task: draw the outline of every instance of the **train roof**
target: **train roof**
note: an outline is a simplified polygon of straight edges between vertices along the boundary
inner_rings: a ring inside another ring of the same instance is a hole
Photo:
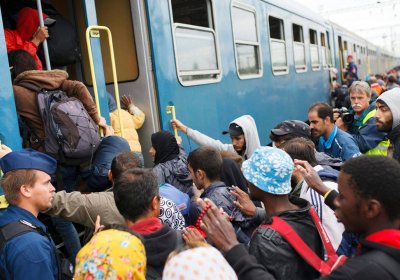
[[[369,49],[375,50],[379,50],[383,54],[388,55],[394,57],[400,58],[393,53],[381,47],[379,47],[373,43],[351,31],[343,27],[338,24],[326,19],[318,14],[319,13],[314,12],[307,7],[296,1],[286,0],[262,0],[262,1],[283,9],[288,11],[301,17],[306,18],[314,22],[327,26],[332,26],[336,30],[343,34],[353,38],[361,42],[363,42],[367,45]]]

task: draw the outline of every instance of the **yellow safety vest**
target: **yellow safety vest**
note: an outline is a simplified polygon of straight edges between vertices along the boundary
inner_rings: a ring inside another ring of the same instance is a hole
[[[369,150],[363,153],[363,154],[368,155],[378,155],[387,156],[388,149],[390,145],[390,141],[388,139],[380,141],[376,147]],[[376,110],[377,109],[374,109],[368,113],[363,120],[361,125],[360,128],[371,118],[375,116]]]

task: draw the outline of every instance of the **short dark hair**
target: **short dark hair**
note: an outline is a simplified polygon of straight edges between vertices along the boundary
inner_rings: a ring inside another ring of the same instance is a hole
[[[118,155],[113,158],[111,165],[111,172],[114,180],[118,178],[123,172],[129,169],[142,167],[141,166],[141,165],[139,157],[132,152],[130,151],[125,151],[118,154]]]
[[[361,198],[368,199],[375,199],[379,201],[385,210],[388,217],[391,221],[400,218],[400,164],[394,159],[383,156],[369,156],[361,156],[347,160],[341,167],[342,172],[350,175],[349,184]]]
[[[11,72],[12,80],[14,80],[17,76],[23,72],[31,70],[36,70],[37,68],[36,62],[31,54],[24,50],[16,50],[8,52],[8,56],[9,62],[9,66],[12,67]]]
[[[222,157],[219,151],[212,147],[208,146],[203,146],[195,150],[190,153],[187,160],[191,168],[195,171],[200,169],[204,171],[206,175],[209,180],[216,180],[220,179],[220,175],[222,171],[223,162]]]
[[[305,138],[299,137],[290,140],[284,143],[283,144],[281,148],[294,160],[295,159],[303,160],[309,162],[311,166],[315,166],[318,164],[317,163],[315,155],[315,147],[314,143],[310,140]]]
[[[319,118],[324,119],[327,117],[329,117],[332,123],[334,122],[334,116],[333,118],[334,113],[333,112],[333,108],[326,103],[320,102],[319,103],[315,103],[310,106],[308,112],[315,111],[316,111]]]
[[[159,195],[159,189],[156,177],[155,176],[150,169],[133,168],[135,169],[130,169],[121,174],[115,181],[113,190],[115,203],[121,215],[127,220],[134,222],[140,217],[147,213],[154,197]]]

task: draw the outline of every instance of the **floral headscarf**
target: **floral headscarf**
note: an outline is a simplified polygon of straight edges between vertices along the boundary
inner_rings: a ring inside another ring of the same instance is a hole
[[[162,280],[204,280],[208,279],[229,280],[236,280],[238,279],[234,271],[219,251],[213,247],[208,246],[206,247],[198,247],[184,251],[174,256],[167,262],[163,272]]]
[[[144,246],[139,238],[127,232],[111,229],[97,233],[79,252],[76,258],[76,263],[74,279],[90,280],[101,279],[127,279],[144,280],[146,272],[146,258]]]

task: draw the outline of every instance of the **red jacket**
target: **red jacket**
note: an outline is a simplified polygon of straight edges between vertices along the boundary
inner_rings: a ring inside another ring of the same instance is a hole
[[[33,35],[39,26],[38,10],[26,7],[19,12],[17,21],[16,26],[16,30],[5,29],[5,36],[6,42],[7,52],[20,49],[24,50],[30,53],[33,57],[35,61],[37,66],[37,70],[42,70],[42,63],[36,53],[37,51],[37,47],[31,40]],[[48,15],[43,14],[44,20]]]

